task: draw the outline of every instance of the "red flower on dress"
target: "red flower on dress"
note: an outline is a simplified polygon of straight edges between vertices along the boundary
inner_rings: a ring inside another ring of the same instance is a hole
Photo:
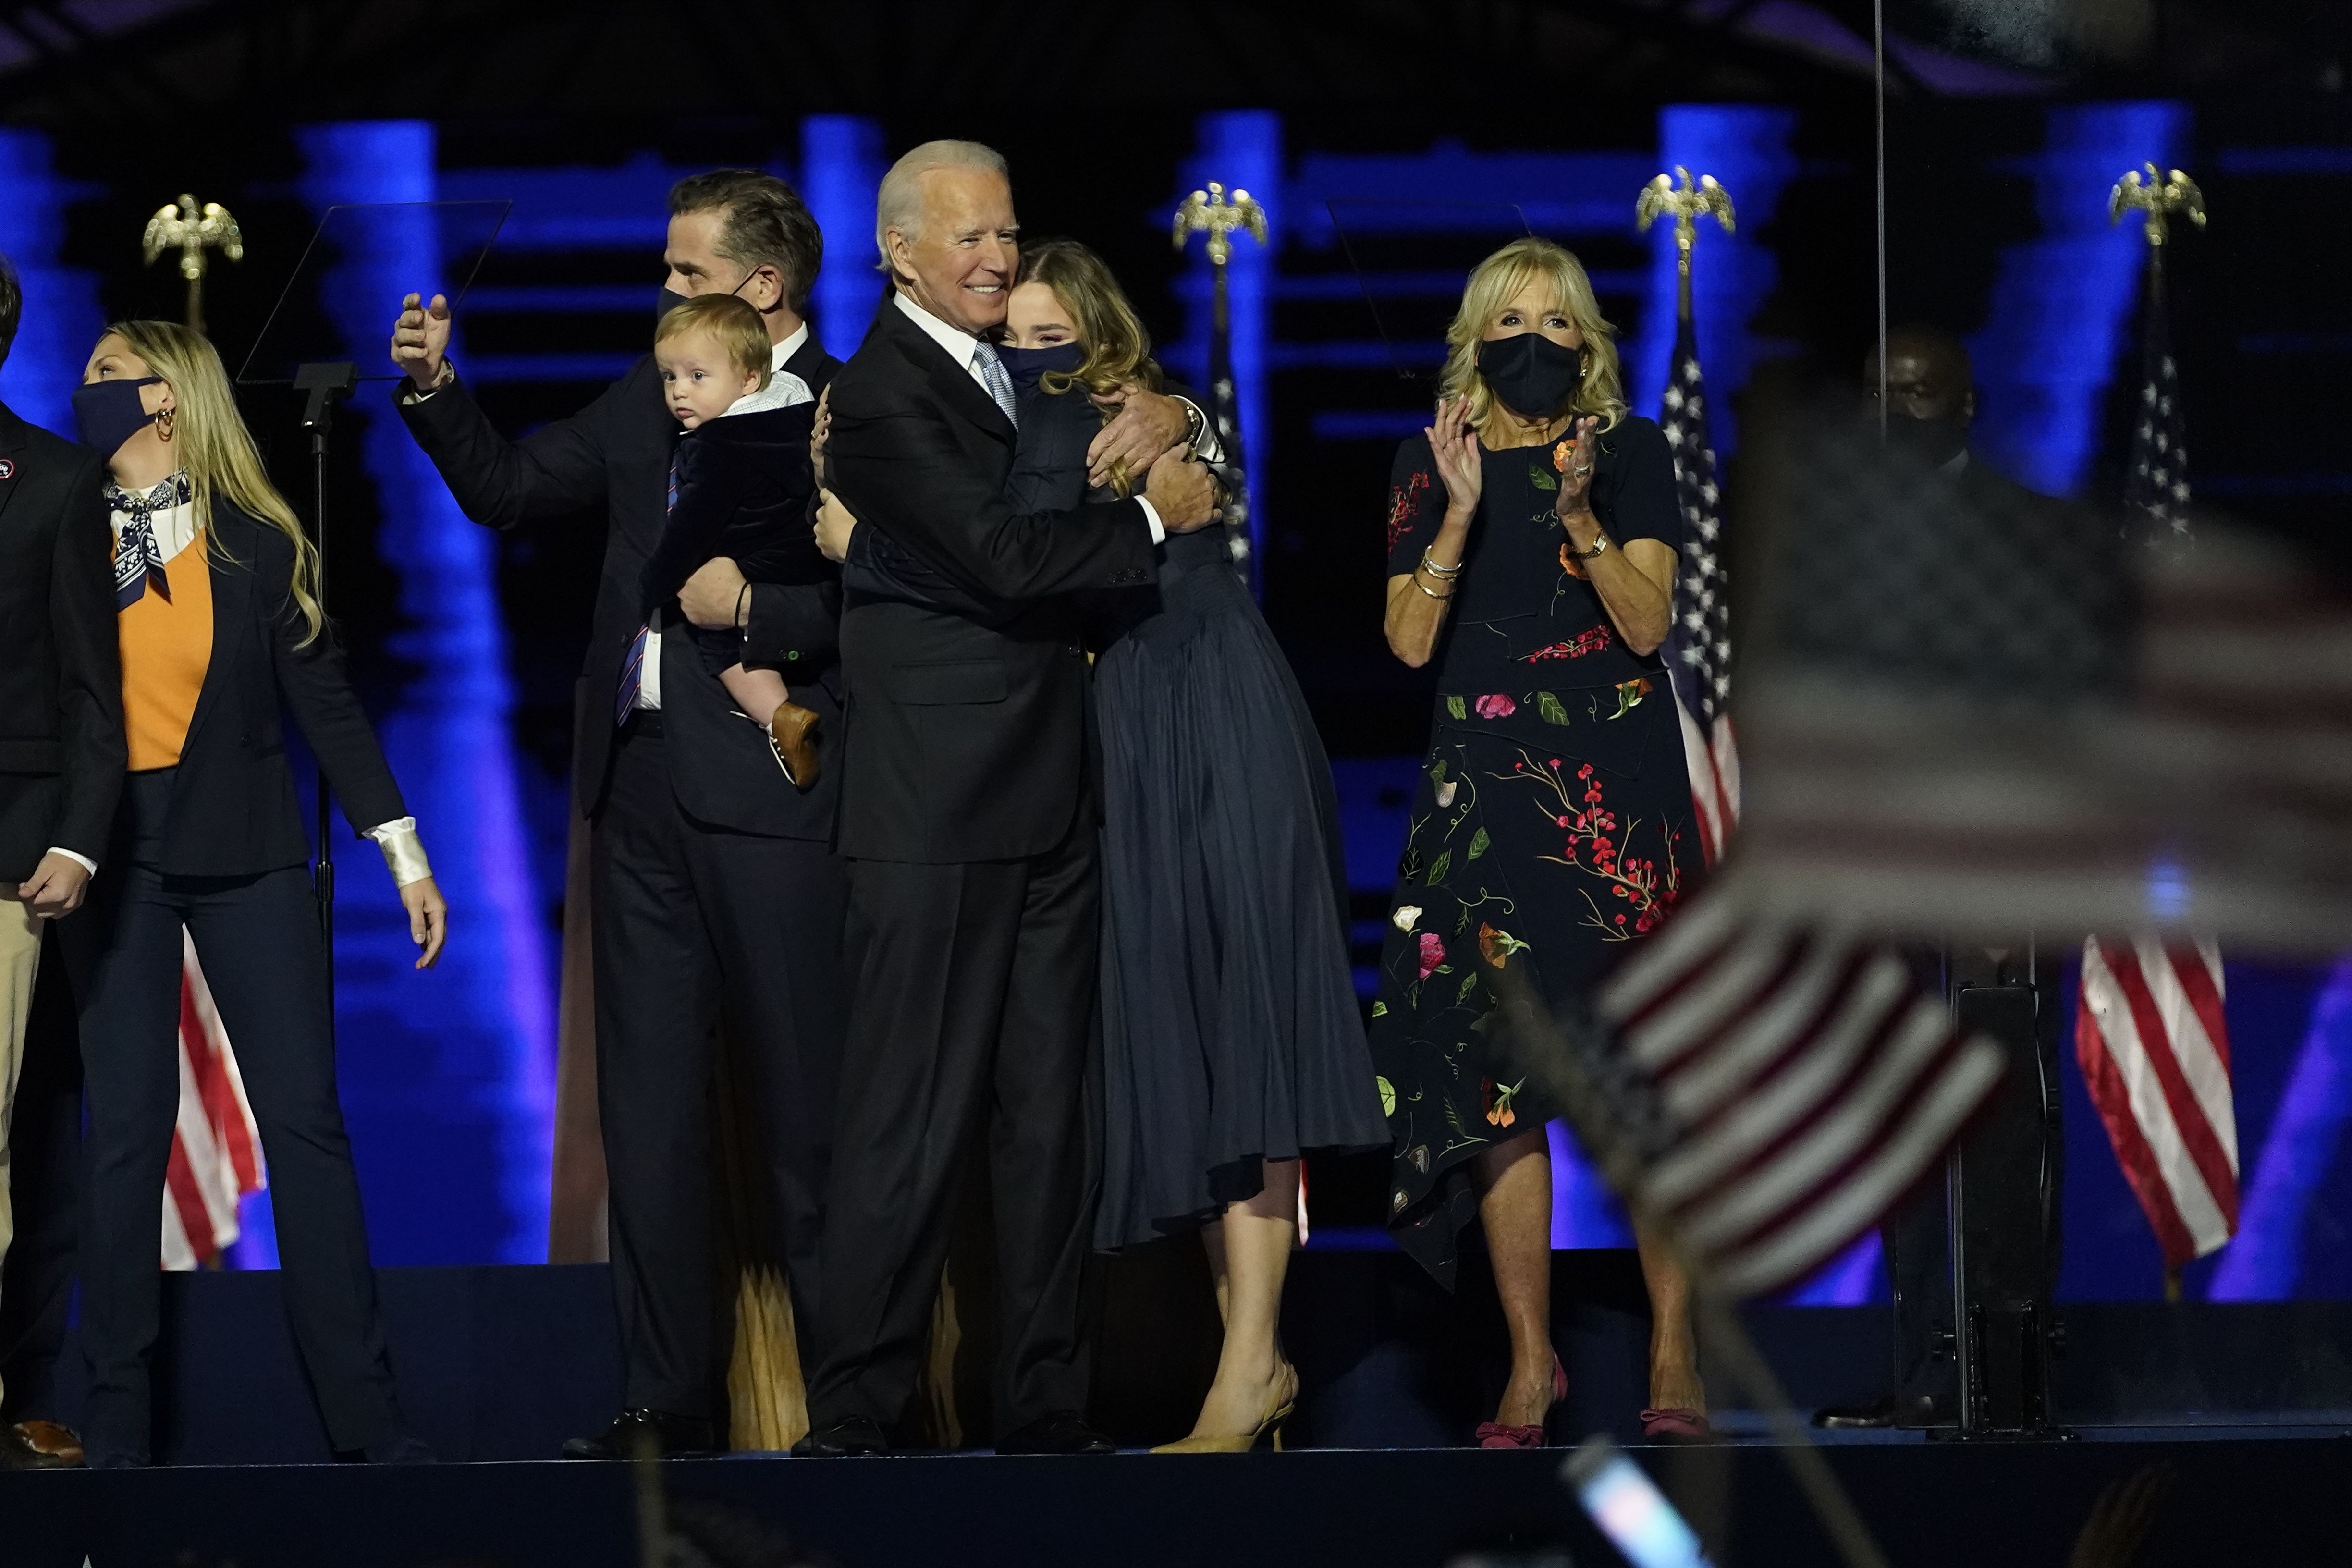
[[[1521,662],[1558,659],[1573,659],[1603,650],[1613,645],[1614,639],[1612,628],[1606,625],[1594,626],[1567,641],[1553,644],[1519,657]]]
[[[1419,968],[1418,979],[1425,980],[1445,960],[1446,952],[1442,940],[1435,932],[1423,931],[1418,937]]]
[[[1410,476],[1403,485],[1391,487],[1388,521],[1388,550],[1392,554],[1400,540],[1411,525],[1419,509],[1421,495],[1430,487],[1431,479],[1427,473],[1417,472]]]
[[[1507,694],[1495,693],[1479,697],[1473,706],[1480,718],[1492,720],[1510,717],[1516,710],[1517,702]]]

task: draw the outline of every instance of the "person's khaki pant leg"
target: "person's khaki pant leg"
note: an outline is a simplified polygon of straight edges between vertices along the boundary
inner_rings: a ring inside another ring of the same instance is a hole
[[[10,1199],[10,1124],[23,1053],[24,1040],[40,954],[43,922],[32,914],[28,905],[12,898],[0,898],[0,1260],[4,1260],[13,1237],[13,1213]]]

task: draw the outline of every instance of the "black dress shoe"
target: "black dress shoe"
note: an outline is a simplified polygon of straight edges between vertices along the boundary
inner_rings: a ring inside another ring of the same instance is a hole
[[[413,1465],[437,1463],[437,1456],[428,1445],[414,1436],[404,1432],[366,1446],[362,1451],[363,1461],[370,1464]]]
[[[1118,1445],[1074,1411],[1057,1411],[1025,1425],[1000,1439],[995,1449],[1001,1455],[1067,1455],[1116,1453]]]
[[[593,1460],[627,1460],[646,1457],[663,1458],[707,1456],[719,1451],[716,1432],[712,1422],[642,1408],[625,1409],[606,1431],[597,1436],[567,1440],[561,1448],[563,1458]]]
[[[831,1458],[863,1457],[887,1454],[891,1447],[877,1422],[864,1415],[851,1415],[811,1429],[790,1449],[792,1456]]]
[[[1884,1394],[1873,1401],[1861,1405],[1824,1407],[1816,1411],[1812,1418],[1813,1426],[1830,1429],[1881,1430],[1897,1428],[1920,1428],[1936,1426],[1947,1419],[1940,1402],[1927,1394],[1910,1395]]]

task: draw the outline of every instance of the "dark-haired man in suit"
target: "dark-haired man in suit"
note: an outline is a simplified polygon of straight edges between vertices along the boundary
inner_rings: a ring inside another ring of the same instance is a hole
[[[877,195],[877,243],[895,289],[857,353],[833,383],[825,460],[832,486],[851,510],[952,580],[984,614],[850,595],[841,637],[854,718],[845,748],[841,846],[851,865],[849,945],[856,982],[825,1231],[826,1275],[803,1454],[879,1453],[908,1403],[949,1239],[950,1188],[964,1149],[985,1147],[996,1215],[1001,1345],[994,1406],[1000,1452],[1101,1453],[1110,1445],[1083,1420],[1087,1377],[1080,1302],[1091,1205],[1080,1094],[1097,942],[1097,816],[1087,754],[1087,669],[1069,594],[1152,581],[1159,539],[1213,521],[1213,485],[1183,447],[1181,415],[1163,431],[1142,497],[1061,513],[1017,514],[1003,497],[1015,438],[1013,385],[987,337],[1003,321],[1018,265],[1017,231],[1003,158],[971,142],[918,146],[889,171]]]
[[[37,1047],[46,1056],[27,1080],[46,1087],[16,1100],[45,929],[79,907],[110,831],[126,762],[103,457],[35,426],[0,405],[0,1256],[8,1253],[13,1234],[12,1178],[38,1172],[41,1218],[26,1238],[33,1244],[6,1274],[8,1299],[0,1300],[0,1352],[18,1376],[55,1361],[72,1257],[73,1179],[79,1116],[71,1023],[44,1030]],[[0,1468],[42,1468],[70,1462],[78,1446],[26,1398],[47,1398],[46,1387],[8,1388],[10,1423],[0,1430]],[[15,269],[0,257],[0,362],[4,363],[21,319],[23,300]],[[12,1102],[26,1138],[11,1139]]]
[[[408,374],[397,395],[402,416],[470,518],[500,529],[602,505],[608,523],[574,743],[575,795],[591,822],[598,1098],[608,1181],[612,1269],[627,1370],[622,1413],[607,1432],[565,1444],[566,1456],[599,1459],[723,1448],[725,1319],[713,1293],[709,1105],[721,1011],[752,1072],[768,1184],[799,1323],[814,1320],[822,1190],[846,1005],[840,945],[845,886],[832,844],[841,770],[830,762],[804,792],[784,779],[761,730],[740,715],[672,615],[640,616],[639,573],[663,532],[676,426],[649,353],[583,412],[510,444],[491,426],[447,357],[448,304],[409,296],[393,332],[392,357]],[[822,235],[799,196],[781,180],[752,170],[723,170],[682,180],[670,194],[663,308],[711,290],[745,298],[767,321],[773,363],[821,393],[838,368],[803,319],[822,257]],[[828,734],[840,734],[836,585],[756,584],[730,605],[754,662],[775,661]]]

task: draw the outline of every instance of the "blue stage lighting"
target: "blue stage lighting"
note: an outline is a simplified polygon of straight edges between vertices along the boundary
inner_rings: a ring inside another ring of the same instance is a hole
[[[0,128],[0,253],[7,256],[16,270],[24,296],[21,323],[0,373],[0,401],[28,421],[70,438],[74,433],[69,397],[105,321],[94,275],[59,265],[67,203],[88,190],[53,172],[49,138],[44,132]]]
[[[415,671],[387,706],[376,702],[379,731],[451,904],[453,938],[436,973],[416,975],[404,918],[372,846],[341,846],[347,878],[339,904],[338,994],[342,1085],[379,1263],[540,1262],[545,1255],[552,1098],[554,991],[543,902],[531,877],[510,721],[515,700],[497,590],[497,545],[490,532],[467,521],[388,405],[383,386],[364,384],[341,426],[338,462],[357,454],[379,501],[375,555],[394,574],[404,626],[385,650]],[[432,208],[415,205],[364,216],[365,244],[351,247],[322,277],[319,305],[348,342],[381,343],[403,293],[446,289]],[[427,203],[436,195],[435,127],[423,121],[326,123],[297,132],[306,166],[299,191],[315,212],[340,203]],[[355,517],[329,518],[330,593],[361,569]]]
[[[873,241],[877,188],[887,165],[880,125],[871,119],[847,115],[811,115],[803,120],[801,193],[824,237],[824,258],[814,289],[815,335],[836,358],[847,359],[862,340],[886,287]]]

